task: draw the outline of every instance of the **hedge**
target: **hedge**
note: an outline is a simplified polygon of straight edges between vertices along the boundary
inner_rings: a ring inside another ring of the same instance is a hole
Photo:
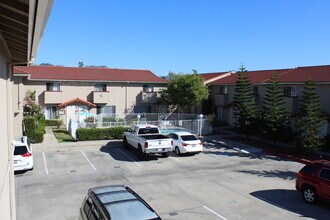
[[[23,133],[25,135],[35,143],[40,143],[42,142],[44,138],[43,136],[45,133],[45,118],[43,117],[39,118],[35,116],[26,116],[25,118],[24,116],[23,122],[25,129]]]
[[[61,125],[62,121],[58,120],[46,120],[45,123],[46,126],[56,126],[58,129]]]
[[[123,135],[124,131],[126,131],[127,128],[123,127],[113,127],[109,128],[78,128],[76,132],[77,138],[79,141],[94,140],[98,140],[117,139],[121,139]]]

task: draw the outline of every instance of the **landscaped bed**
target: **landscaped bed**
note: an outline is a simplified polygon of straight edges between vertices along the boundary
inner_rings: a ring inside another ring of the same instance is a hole
[[[73,142],[75,141],[69,132],[64,128],[60,128],[56,129],[53,129],[54,134],[59,143],[66,142]]]

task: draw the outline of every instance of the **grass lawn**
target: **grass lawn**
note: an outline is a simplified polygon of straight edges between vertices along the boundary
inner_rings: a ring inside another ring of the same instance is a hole
[[[63,128],[58,128],[60,129],[53,129],[54,134],[58,141],[58,142],[62,143],[63,142],[73,142],[75,141],[68,131],[67,130]]]

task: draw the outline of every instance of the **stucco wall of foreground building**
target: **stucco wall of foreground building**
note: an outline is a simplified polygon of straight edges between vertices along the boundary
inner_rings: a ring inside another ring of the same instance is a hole
[[[10,59],[9,55],[2,41],[0,41],[0,92],[1,96],[0,100],[3,107],[0,108],[0,145],[1,149],[0,158],[0,220],[9,219],[16,219],[15,212],[14,180],[13,165],[12,158],[13,160],[11,141],[13,136],[12,131],[13,120],[12,113],[12,108],[8,108],[5,106],[11,106],[11,86],[12,82],[10,80],[11,73],[9,61]]]

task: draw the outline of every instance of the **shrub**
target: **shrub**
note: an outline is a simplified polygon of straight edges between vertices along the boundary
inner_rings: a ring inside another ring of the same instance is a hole
[[[81,128],[77,129],[76,133],[78,141],[95,140],[101,140],[114,139],[118,139],[122,138],[123,134],[123,132],[127,129],[123,127],[113,127],[111,128]]]
[[[61,126],[62,122],[63,121],[57,120],[45,120],[45,126],[56,126],[58,128]]]
[[[33,143],[42,143],[44,139],[44,131],[40,130],[36,130],[36,132],[29,138],[35,142]]]
[[[23,134],[30,138],[30,139],[34,141],[34,143],[41,143],[43,140],[43,136],[45,133],[45,119],[44,117],[30,116],[26,116],[25,118],[24,116],[23,122],[25,129]]]

